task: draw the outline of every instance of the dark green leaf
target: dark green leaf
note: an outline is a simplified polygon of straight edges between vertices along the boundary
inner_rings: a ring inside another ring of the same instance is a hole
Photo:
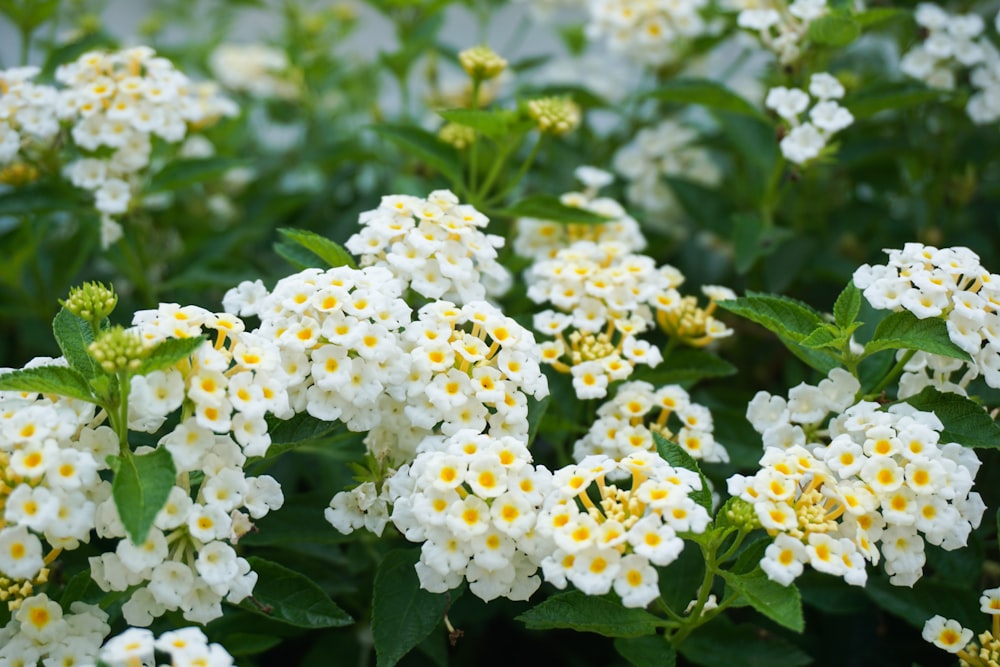
[[[600,224],[608,222],[610,218],[579,208],[565,205],[557,197],[549,195],[536,195],[520,201],[499,213],[509,217],[523,217],[534,218],[556,222],[574,224]]]
[[[823,325],[818,328],[812,333],[801,341],[800,345],[807,348],[814,349],[821,349],[827,347],[839,348],[843,346],[844,340],[827,325]]]
[[[918,394],[907,399],[906,402],[921,411],[933,412],[941,421],[944,427],[940,438],[942,442],[956,442],[966,447],[979,448],[1000,448],[1000,427],[982,406],[965,397],[952,393],[942,393],[928,386]]]
[[[669,102],[687,104],[699,104],[715,110],[724,111],[763,118],[763,114],[749,102],[720,83],[706,79],[675,79],[651,92],[649,96]]]
[[[861,292],[854,284],[852,279],[838,297],[834,305],[833,312],[835,323],[842,329],[846,329],[855,323],[857,317],[861,307],[862,297]]]
[[[551,399],[551,394],[540,400],[535,399],[533,396],[528,396],[528,421],[529,427],[527,444],[530,446],[534,439],[544,416],[548,410]]]
[[[63,366],[40,366],[27,369],[16,370],[0,375],[0,390],[9,390],[33,393],[54,394],[71,397],[89,402],[95,402],[95,398],[87,381],[79,372],[71,368]]]
[[[186,338],[168,338],[156,344],[142,361],[136,373],[138,375],[145,375],[157,371],[172,368],[180,361],[188,358],[206,339],[204,335]]]
[[[731,223],[732,215],[732,209],[719,192],[706,187],[698,183],[675,177],[667,177],[666,181],[687,215],[700,227],[727,238],[731,235],[732,227]]]
[[[69,609],[72,603],[78,601],[89,602],[86,597],[88,590],[93,582],[90,570],[88,569],[76,573],[72,578],[68,580],[59,601],[61,607]]]
[[[118,457],[118,466],[115,472],[112,487],[112,494],[122,522],[132,542],[137,545],[144,543],[157,514],[164,505],[175,483],[177,474],[170,452],[165,448],[161,447],[150,453],[138,455],[126,450],[122,456]]]
[[[653,435],[658,455],[673,466],[688,469],[698,474],[701,481],[701,488],[691,492],[690,496],[695,502],[703,507],[711,514],[712,510],[712,500],[709,485],[696,460],[681,447],[665,438],[656,431]]]
[[[455,109],[439,110],[438,114],[447,121],[472,128],[478,133],[496,140],[504,139],[510,132],[510,126],[512,118],[512,112],[502,109],[489,110],[467,109],[457,108]]]
[[[862,91],[855,96],[847,98],[844,102],[844,106],[849,109],[856,119],[861,119],[869,117],[883,111],[903,109],[922,105],[929,102],[940,100],[947,94],[943,91],[912,83],[896,84],[888,84],[884,83]]]
[[[383,124],[373,126],[374,131],[422,160],[453,182],[460,183],[462,179],[462,172],[457,152],[454,148],[438,139],[435,135],[416,127],[408,125],[398,125]]]
[[[233,633],[225,637],[227,649],[232,656],[247,656],[259,654],[278,646],[283,640],[282,638],[273,636],[256,634],[242,633]]]
[[[95,340],[90,323],[62,307],[53,320],[53,332],[57,343],[71,368],[79,372],[87,379],[95,377],[100,371],[100,367],[87,350],[89,344]]]
[[[661,623],[659,618],[641,609],[623,607],[618,600],[609,596],[601,597],[587,595],[579,591],[573,590],[552,596],[533,608],[516,617],[530,630],[571,629],[582,632],[590,632],[608,637],[625,638],[638,637],[654,634]]]
[[[869,577],[864,591],[879,607],[902,618],[916,628],[922,628],[926,620],[937,614],[957,620],[965,627],[976,628],[983,624],[983,614],[979,611],[978,594],[972,594],[968,589],[944,584],[924,577],[910,588],[891,585],[885,575]]]
[[[171,161],[151,179],[147,192],[155,193],[176,191],[195,184],[209,181],[219,178],[226,172],[243,164],[240,160],[224,157],[209,157],[205,158],[184,159]]]
[[[904,310],[890,314],[878,324],[871,340],[865,346],[865,356],[883,350],[906,349],[918,350],[959,359],[965,361],[970,361],[969,355],[951,341],[945,321],[937,317],[920,319],[910,312]]]
[[[310,268],[326,268],[328,263],[316,254],[300,245],[289,242],[276,242],[273,247],[276,253],[298,270],[302,270]]]
[[[636,667],[673,667],[676,663],[676,651],[664,637],[659,635],[652,635],[632,638],[619,638],[614,640],[614,647],[618,653]]]
[[[861,25],[849,16],[830,14],[816,19],[809,24],[808,37],[814,43],[835,47],[845,47],[859,37],[861,32]]]
[[[251,556],[247,559],[258,578],[251,598],[244,599],[239,606],[243,609],[295,627],[310,628],[341,627],[355,622],[348,614],[333,602],[325,592],[308,577],[277,563]]]
[[[724,617],[718,617],[698,629],[677,648],[682,656],[693,663],[705,667],[801,667],[812,662],[811,658],[790,642],[751,625],[735,625]]]
[[[12,216],[35,215],[57,211],[72,210],[79,207],[78,201],[73,196],[66,196],[66,193],[43,183],[39,183],[15,189],[0,193],[0,216]]]
[[[405,655],[424,640],[443,620],[449,606],[449,596],[445,594],[432,594],[420,588],[414,565],[419,557],[419,549],[402,549],[389,552],[379,565],[375,575],[372,604],[372,637],[376,654],[376,667],[392,667]]]
[[[728,571],[721,572],[727,585],[732,591],[740,596],[740,600],[734,603],[738,606],[745,603],[777,623],[796,632],[803,632],[804,626],[801,598],[798,590],[794,585],[784,586],[769,579],[765,573],[758,567],[746,574],[738,574]]]
[[[324,261],[329,267],[348,266],[356,270],[357,266],[352,256],[341,246],[335,242],[311,231],[286,228],[276,230],[290,241],[299,245],[308,250]]]
[[[349,432],[342,423],[322,421],[302,411],[286,421],[272,417],[268,418],[268,432],[271,438],[271,443],[265,457],[271,458],[286,451],[303,447],[308,447],[329,449],[338,446],[347,446],[355,440],[359,438],[359,434]],[[363,446],[359,449],[363,451]]]
[[[818,609],[830,614],[853,614],[865,611],[871,604],[864,592],[863,588],[848,585],[841,579],[807,568],[803,575],[796,579],[796,585],[799,589],[805,605]]]
[[[766,226],[759,216],[741,213],[733,216],[733,233],[734,267],[739,273],[744,274],[752,268],[758,260],[774,252],[779,246],[781,242],[791,237],[793,233],[787,229],[770,226]]]
[[[655,368],[641,367],[634,373],[634,379],[647,381],[659,386],[669,384],[692,382],[706,378],[731,376],[737,372],[736,367],[714,354],[703,349],[686,348],[677,348],[670,352],[666,359]]]

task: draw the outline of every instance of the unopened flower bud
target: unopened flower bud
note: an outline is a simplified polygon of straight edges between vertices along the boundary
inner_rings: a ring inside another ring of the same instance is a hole
[[[89,282],[77,287],[72,287],[66,301],[59,301],[67,310],[81,318],[91,322],[99,322],[109,315],[115,308],[118,298],[112,287],[107,287],[99,282]]]
[[[21,187],[34,182],[39,178],[39,173],[38,169],[29,164],[21,162],[17,162],[0,169],[0,184],[9,185],[16,187]]]
[[[137,371],[148,351],[137,332],[126,330],[120,326],[115,326],[103,332],[99,338],[88,346],[88,352],[101,366],[105,371],[112,374],[122,371]]]
[[[475,130],[470,127],[454,123],[447,123],[438,132],[438,137],[444,142],[451,145],[458,150],[462,150],[469,146],[475,139]]]
[[[540,131],[557,135],[565,134],[576,128],[581,120],[581,112],[579,106],[569,98],[561,97],[549,97],[532,100],[527,103],[529,114],[536,122]]]
[[[483,45],[467,49],[459,53],[459,62],[468,75],[474,79],[485,80],[495,78],[507,68],[507,61],[487,46]]]
[[[726,516],[730,523],[738,528],[743,532],[749,532],[761,527],[761,525],[753,505],[740,498],[734,498],[730,503],[726,512]]]

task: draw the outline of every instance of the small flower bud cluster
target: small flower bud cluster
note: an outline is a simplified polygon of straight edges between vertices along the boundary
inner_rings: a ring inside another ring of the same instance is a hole
[[[108,640],[100,650],[99,657],[101,663],[110,667],[134,667],[140,665],[162,664],[171,667],[233,667],[233,657],[218,643],[209,643],[202,630],[196,627],[189,627],[165,632],[156,638],[150,630],[138,628],[130,628]],[[169,655],[169,662],[155,659],[157,653]]]
[[[921,319],[939,317],[945,319],[950,339],[972,357],[976,373],[981,374],[990,387],[1000,387],[1000,276],[990,273],[980,263],[978,255],[964,246],[941,249],[917,243],[907,243],[902,250],[886,250],[890,258],[886,265],[863,265],[855,271],[853,281],[874,308],[893,311],[906,310]]]
[[[565,97],[546,97],[528,101],[527,105],[529,116],[535,121],[540,132],[556,135],[563,135],[575,130],[582,120],[582,114],[578,105],[570,99]]]
[[[442,126],[438,132],[438,138],[444,142],[452,146],[458,150],[463,150],[468,147],[475,141],[476,133],[474,129],[470,127],[456,123],[450,122]]]
[[[107,287],[99,282],[87,282],[78,287],[72,287],[66,300],[60,302],[68,311],[89,322],[98,323],[111,314],[117,304],[118,298],[112,287]]]
[[[740,27],[756,31],[761,42],[764,46],[778,55],[781,64],[786,65],[797,61],[802,53],[802,43],[806,38],[811,23],[829,12],[828,0],[766,0],[762,2],[751,0],[729,0],[725,3],[734,10],[740,11],[737,22]]]
[[[384,196],[378,209],[362,213],[359,220],[364,229],[347,240],[346,248],[359,257],[361,266],[379,266],[387,268],[416,292],[432,300],[441,299],[462,303],[499,295],[506,291],[511,281],[510,273],[497,260],[497,250],[505,243],[502,237],[484,233],[479,229],[488,225],[488,218],[469,205],[461,205],[454,194],[446,190],[431,192],[427,199],[406,195]]]
[[[244,44],[224,43],[216,47],[209,59],[209,65],[216,80],[224,87],[230,90],[247,94],[254,98],[292,100],[300,96],[300,88],[289,76],[289,63],[287,55],[284,51],[263,44],[253,43]]]
[[[771,88],[764,103],[792,126],[780,143],[782,153],[786,159],[796,164],[803,164],[820,156],[832,136],[852,124],[854,119],[851,113],[837,102],[845,93],[844,88],[836,78],[826,73],[818,73],[811,76],[808,94],[802,89],[781,87]],[[809,111],[809,120],[801,123],[799,116],[810,106],[810,94],[817,100]]]
[[[606,40],[611,51],[624,54],[631,59],[657,68],[674,62],[683,54],[679,45],[707,34],[711,28],[700,13],[710,4],[705,0],[684,0],[676,2],[649,2],[645,0],[591,0],[588,4],[591,19],[586,27],[588,37]]]
[[[11,665],[92,665],[96,662],[101,643],[111,630],[108,620],[108,614],[95,605],[89,605],[78,601],[71,604],[69,613],[65,613],[59,604],[43,593],[24,600],[7,625],[0,629],[0,664]]]
[[[507,67],[507,61],[487,46],[482,45],[461,51],[458,56],[459,63],[468,75],[474,79],[483,80],[491,79],[500,75]]]
[[[585,436],[574,444],[573,458],[578,461],[590,455],[601,454],[617,460],[636,452],[647,453],[657,451],[653,435],[658,434],[685,449],[693,458],[711,462],[727,462],[729,457],[723,446],[714,440],[712,416],[708,409],[691,401],[687,392],[678,385],[668,385],[655,389],[652,384],[640,381],[623,383],[618,389],[613,400],[604,403],[597,411],[598,418]]]
[[[614,155],[613,168],[627,180],[626,195],[629,203],[672,222],[682,217],[681,208],[664,177],[679,177],[708,186],[718,185],[721,175],[719,168],[712,160],[708,151],[697,144],[698,134],[695,130],[672,120],[664,120],[655,126],[640,129],[632,140],[620,148]]]
[[[111,374],[122,372],[135,372],[140,366],[144,358],[148,355],[149,349],[142,339],[135,331],[127,330],[119,326],[115,326],[102,332],[96,340],[89,344],[87,350],[91,357],[100,364],[104,371]]]
[[[963,80],[970,71],[968,78],[976,92],[969,97],[966,108],[967,115],[977,124],[991,123],[1000,119],[1000,51],[984,33],[984,21],[977,13],[951,14],[935,3],[924,2],[918,5],[915,14],[916,23],[926,32],[926,37],[900,59],[900,70],[908,76],[921,80],[930,87],[943,90],[955,90],[957,80]]]
[[[600,243],[607,241],[619,243],[629,252],[637,252],[646,248],[646,241],[636,220],[630,216],[617,200],[607,197],[597,197],[597,190],[610,183],[613,177],[607,172],[591,167],[581,167],[576,170],[576,177],[586,186],[584,192],[570,192],[562,195],[559,200],[565,205],[577,208],[609,218],[608,222],[596,224],[578,223],[569,224],[533,218],[521,218],[517,220],[517,234],[513,243],[513,250],[519,255],[537,262],[554,258],[558,251],[582,240]]]
[[[803,384],[791,390],[788,400],[761,392],[750,403],[747,416],[754,428],[764,436],[765,452],[760,461],[761,470],[750,478],[738,474],[729,479],[729,493],[753,504],[761,525],[775,538],[760,564],[771,579],[786,585],[800,575],[806,562],[819,571],[844,578],[847,583],[863,586],[867,577],[865,561],[877,564],[883,557],[892,584],[911,587],[922,575],[925,541],[950,551],[965,546],[972,529],[979,525],[985,506],[978,493],[971,491],[980,463],[974,452],[955,443],[940,444],[942,424],[933,413],[921,412],[901,403],[882,411],[876,403],[862,402],[852,405],[859,383],[847,372],[836,368],[818,387]],[[830,412],[836,413],[825,431],[820,430]]]
[[[659,596],[657,566],[666,566],[675,560],[685,547],[679,533],[703,533],[710,520],[709,513],[689,496],[693,491],[701,489],[701,480],[695,472],[680,468],[674,468],[654,453],[634,453],[617,462],[605,456],[595,455],[554,472],[535,531],[540,537],[551,541],[550,553],[540,562],[545,579],[560,589],[570,583],[587,595],[604,595],[613,588],[626,607],[644,607]],[[620,487],[605,480],[623,472],[632,479],[628,488]]]

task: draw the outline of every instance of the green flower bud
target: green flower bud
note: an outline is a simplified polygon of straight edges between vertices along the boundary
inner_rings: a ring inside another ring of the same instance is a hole
[[[575,129],[581,121],[581,111],[578,105],[568,98],[562,97],[549,97],[532,100],[527,103],[529,116],[536,121],[539,130],[544,133],[550,133],[556,135],[563,135]]]
[[[735,498],[728,504],[730,505],[726,513],[728,519],[732,525],[737,527],[744,532],[748,532],[760,528],[761,525],[753,505],[740,498]]]
[[[68,298],[64,301],[60,301],[61,305],[74,314],[90,322],[99,322],[109,315],[115,308],[118,298],[112,287],[107,287],[99,282],[89,282],[77,287],[71,288]]]
[[[88,352],[101,366],[107,372],[112,374],[122,371],[136,371],[149,352],[138,333],[126,330],[120,326],[115,326],[103,332],[100,337],[88,346]]]
[[[447,123],[438,132],[438,137],[445,142],[460,150],[467,148],[475,140],[475,130],[469,127],[455,123]]]
[[[495,78],[507,68],[507,61],[487,46],[483,45],[466,49],[459,53],[459,62],[468,75],[474,79],[485,80]]]

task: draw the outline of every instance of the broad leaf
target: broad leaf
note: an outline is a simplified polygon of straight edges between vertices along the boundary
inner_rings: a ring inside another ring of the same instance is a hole
[[[906,310],[890,314],[878,324],[872,338],[865,346],[865,356],[884,350],[909,349],[970,361],[970,355],[951,341],[944,319],[934,317],[921,320]]]
[[[79,372],[87,379],[95,377],[100,371],[100,367],[87,350],[89,344],[95,340],[90,323],[62,307],[53,320],[53,332],[57,343],[71,368]]]
[[[153,177],[146,192],[153,193],[175,191],[195,184],[214,180],[219,178],[226,172],[243,164],[240,160],[223,157],[209,157],[203,158],[184,159],[172,161]]]
[[[691,492],[690,496],[695,502],[703,507],[711,514],[712,510],[712,502],[711,493],[708,483],[697,462],[690,454],[678,445],[666,439],[659,433],[653,433],[654,440],[658,454],[672,466],[687,469],[697,473],[701,481],[701,488]]]
[[[163,340],[153,347],[142,361],[135,374],[144,375],[157,371],[172,368],[179,362],[186,359],[198,349],[206,340],[205,336],[197,336],[188,338],[171,338]]]
[[[723,237],[730,237],[732,230],[732,208],[717,191],[695,182],[684,179],[669,176],[665,179],[684,211],[699,227],[713,232]]]
[[[651,97],[674,103],[698,104],[712,109],[763,118],[762,112],[745,99],[720,83],[706,79],[676,79],[665,84],[650,93]]]
[[[175,483],[177,474],[170,452],[166,449],[161,447],[150,453],[138,455],[126,450],[122,456],[118,457],[112,487],[112,495],[121,520],[132,542],[137,545],[144,543],[157,514],[164,505]]]
[[[679,653],[690,662],[705,667],[800,667],[812,663],[811,657],[791,643],[771,633],[762,633],[760,628],[747,624],[735,625],[724,617],[717,617],[707,624],[699,628],[678,647]]]
[[[609,218],[583,209],[566,205],[561,202],[558,197],[547,195],[537,195],[519,201],[509,208],[501,211],[501,214],[510,217],[525,217],[572,224],[602,224],[608,222]]]
[[[303,247],[327,263],[329,267],[348,266],[352,268],[358,268],[352,256],[341,246],[335,242],[311,231],[286,228],[282,228],[277,231],[290,241]]]
[[[918,394],[905,400],[919,410],[933,412],[941,421],[944,427],[940,438],[942,442],[956,442],[966,447],[979,448],[1000,448],[1000,427],[982,406],[965,397],[952,393],[942,393],[928,386]]]
[[[734,267],[738,273],[744,274],[754,266],[758,260],[774,252],[781,243],[792,236],[792,232],[785,228],[766,226],[758,215],[740,213],[733,216],[733,233]]]
[[[691,382],[707,378],[731,376],[737,372],[736,367],[712,353],[701,349],[684,347],[673,349],[663,362],[654,368],[646,366],[639,367],[633,375],[634,379],[650,382],[658,386],[662,385]]]
[[[424,640],[443,620],[449,606],[449,596],[444,594],[434,594],[420,588],[414,566],[419,557],[419,549],[402,549],[390,552],[383,559],[376,572],[373,591],[371,632],[375,650],[377,667],[392,667],[405,655]]]
[[[471,128],[483,135],[496,140],[504,139],[510,132],[512,115],[510,111],[501,109],[493,110],[484,110],[456,108],[456,109],[439,110],[438,114],[443,118],[448,121]]]
[[[90,402],[97,402],[88,381],[77,371],[71,368],[63,366],[39,366],[31,368],[16,370],[0,375],[0,390],[5,390],[47,394],[55,394]]]
[[[457,152],[454,148],[438,139],[435,135],[416,127],[408,125],[398,125],[383,124],[373,126],[373,130],[380,135],[398,145],[405,151],[410,153],[419,158],[453,182],[460,183],[462,179],[462,172]]]
[[[856,287],[853,281],[849,281],[847,285],[838,297],[834,305],[833,312],[835,323],[842,329],[846,329],[855,323],[857,317],[860,311],[862,299],[861,291]]]
[[[719,306],[763,326],[780,337],[799,342],[808,336],[824,321],[822,314],[803,303],[783,296],[762,294],[748,291],[746,296],[732,300],[719,302]]]
[[[354,622],[350,615],[334,603],[324,591],[308,577],[277,563],[251,556],[247,559],[258,578],[251,598],[244,599],[239,606],[243,609],[289,625],[305,628],[343,627]]]
[[[312,268],[327,268],[328,263],[313,252],[302,246],[294,243],[281,241],[275,243],[273,247],[275,252],[298,270],[302,270]]]
[[[662,636],[658,635],[630,638],[619,638],[614,641],[615,650],[630,663],[636,667],[674,667],[676,663],[676,652],[669,642]]]
[[[869,578],[864,590],[870,599],[883,609],[900,617],[916,628],[922,628],[927,619],[939,614],[945,617],[957,620],[965,627],[976,628],[983,624],[983,615],[980,611],[976,596],[971,594],[967,588],[946,585],[926,578],[919,580],[911,588],[895,586],[890,583],[884,574]]]
[[[758,567],[746,574],[737,574],[733,572],[723,571],[722,575],[728,587],[741,597],[735,605],[745,603],[777,623],[797,632],[803,632],[804,626],[801,598],[798,590],[794,585],[784,586],[769,579],[765,573]]]
[[[630,638],[654,634],[661,623],[659,618],[641,609],[623,607],[617,599],[610,596],[589,596],[577,590],[573,590],[552,596],[533,608],[516,617],[530,630],[571,629],[582,632],[589,632],[608,637]]]
[[[940,100],[947,94],[943,91],[921,85],[907,82],[903,84],[894,84],[884,83],[865,90],[860,93],[845,100],[844,104],[856,119],[863,119],[884,111],[905,109]]]
[[[813,43],[836,47],[845,47],[861,35],[861,25],[853,19],[845,15],[829,14],[811,21],[808,28],[808,37]]]

